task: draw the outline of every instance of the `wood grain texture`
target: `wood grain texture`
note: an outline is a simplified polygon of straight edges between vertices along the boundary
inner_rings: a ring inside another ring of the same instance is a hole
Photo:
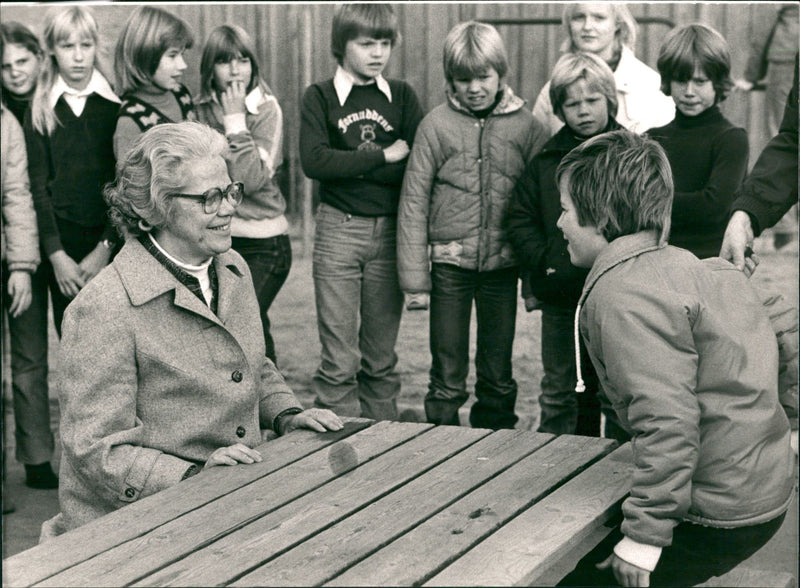
[[[556,438],[482,486],[326,584],[330,586],[404,586],[419,585],[456,558],[558,486],[616,447],[614,441],[564,435]],[[531,434],[531,447],[541,440]]]
[[[294,460],[268,475],[261,474],[260,467],[263,463],[244,466],[212,468],[206,472],[215,474],[215,480],[206,480],[201,492],[219,499],[197,508],[191,508],[195,501],[183,494],[175,495],[170,506],[183,515],[158,526],[151,525],[152,531],[120,544],[111,544],[108,549],[91,559],[44,580],[39,586],[93,586],[120,585],[132,582],[222,536],[331,480],[343,472],[386,451],[426,430],[431,425],[407,424],[388,426],[388,422],[380,422],[330,446],[328,451],[316,451],[299,460]],[[226,483],[229,478],[249,476],[249,482],[233,489]],[[191,479],[195,487],[203,481],[199,475]],[[291,434],[270,443],[291,438]],[[345,447],[350,451],[338,451]]]
[[[531,433],[507,430],[493,433],[452,458],[371,505],[305,542],[300,549],[291,550],[239,579],[233,586],[254,586],[317,585],[323,583],[426,520],[533,451],[539,443],[521,442]]]
[[[4,582],[14,586],[32,585],[58,573],[114,546],[137,537],[225,494],[280,469],[297,460],[349,436],[368,426],[372,421],[352,418],[341,431],[322,434],[305,431],[296,431],[289,435],[264,443],[257,448],[265,459],[260,463],[241,468],[211,468],[173,487],[138,501],[65,534],[2,561]]]
[[[631,444],[625,444],[522,513],[423,585],[428,586],[490,586],[533,585],[540,576],[565,553],[573,549],[595,529],[616,512],[630,485],[631,467]]]
[[[243,527],[235,532],[144,579],[136,585],[159,586],[207,586],[227,583],[314,535],[344,517],[377,500],[397,487],[411,480],[487,435],[489,431],[463,428],[436,427],[324,485],[277,510]],[[289,578],[285,584],[296,584],[295,579]],[[428,425],[404,425],[422,427]]]

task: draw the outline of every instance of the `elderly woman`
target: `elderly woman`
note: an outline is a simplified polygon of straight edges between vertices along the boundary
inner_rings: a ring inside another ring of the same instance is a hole
[[[561,49],[566,52],[585,52],[595,54],[604,60],[612,69],[617,87],[618,103],[617,121],[628,130],[641,133],[650,128],[666,125],[674,118],[675,109],[672,100],[660,92],[660,77],[658,73],[636,58],[632,50],[635,44],[636,23],[625,4],[605,3],[580,3],[565,5],[562,21],[567,37]],[[533,110],[534,115],[553,135],[565,124],[554,114],[549,95],[550,81],[540,91]]]
[[[247,264],[231,247],[230,221],[235,208],[242,200],[242,185],[229,179],[224,155],[228,144],[221,134],[197,122],[158,125],[142,135],[117,167],[117,180],[105,189],[112,218],[127,240],[115,260],[82,290],[67,309],[64,320],[58,382],[63,450],[60,475],[60,514],[43,524],[42,539],[81,525],[132,502],[181,482],[204,468],[258,462],[262,456],[252,448],[262,442],[262,429],[271,429],[280,435],[299,427],[320,431],[341,429],[342,423],[334,413],[319,408],[304,411],[272,362],[266,359],[258,305]]]

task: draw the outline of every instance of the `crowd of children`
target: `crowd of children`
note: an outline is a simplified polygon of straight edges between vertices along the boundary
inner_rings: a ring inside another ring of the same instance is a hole
[[[623,508],[625,522],[613,555],[601,563],[624,585],[696,580],[703,562],[685,566],[698,523],[723,531],[702,541],[736,542],[734,530],[759,528],[761,544],[779,527],[791,493],[790,427],[796,431],[778,400],[778,359],[796,362],[778,343],[766,312],[742,275],[718,257],[734,197],[748,170],[748,134],[725,118],[718,107],[732,88],[729,44],[715,29],[698,23],[677,27],[663,40],[655,72],[634,57],[635,21],[624,4],[567,4],[564,11],[565,47],[533,109],[507,85],[511,65],[498,30],[475,20],[455,25],[444,41],[443,61],[446,101],[425,114],[411,84],[382,75],[400,39],[398,16],[389,4],[343,4],[334,11],[330,49],[338,65],[332,78],[308,86],[301,100],[299,154],[303,172],[320,185],[312,270],[321,356],[312,384],[316,405],[346,416],[397,420],[400,385],[395,348],[403,310],[430,310],[430,379],[423,409],[428,423],[457,426],[459,408],[468,400],[469,340],[473,303],[477,320],[476,384],[469,424],[491,429],[514,428],[517,391],[511,362],[520,279],[527,310],[541,309],[541,431],[636,439],[636,465],[643,473]],[[253,41],[243,28],[229,23],[212,29],[202,48],[199,93],[194,96],[182,82],[194,36],[185,22],[165,9],[145,5],[133,9],[116,43],[113,85],[97,61],[98,27],[90,9],[76,5],[48,12],[40,40],[19,22],[2,23],[3,287],[10,334],[17,459],[25,465],[28,486],[57,488],[47,394],[48,291],[59,336],[64,310],[81,288],[112,260],[124,237],[112,229],[101,191],[140,134],[161,123],[196,119],[225,135],[229,176],[244,185],[245,195],[231,222],[232,243],[250,267],[259,303],[267,357],[276,363],[280,352],[270,333],[269,308],[289,274],[292,259],[285,199],[277,180],[284,154],[282,109],[261,73]],[[797,392],[797,382],[782,375],[781,392]],[[737,411],[724,409],[727,394],[737,394]],[[719,423],[737,420],[746,437]],[[744,552],[732,550],[726,562],[740,561]],[[752,502],[757,486],[765,500]]]

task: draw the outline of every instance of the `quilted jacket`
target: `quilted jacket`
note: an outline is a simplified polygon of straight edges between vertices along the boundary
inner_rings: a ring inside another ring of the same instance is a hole
[[[398,215],[398,266],[401,288],[408,293],[430,292],[431,287],[429,262],[453,264],[465,269],[491,271],[518,265],[503,226],[512,191],[519,177],[548,137],[542,126],[535,120],[522,99],[505,86],[503,97],[487,118],[480,119],[462,105],[449,92],[447,102],[438,106],[425,117],[418,128],[402,186]]]

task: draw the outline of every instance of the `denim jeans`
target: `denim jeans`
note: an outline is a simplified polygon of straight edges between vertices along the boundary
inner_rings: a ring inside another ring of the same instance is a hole
[[[475,402],[470,411],[470,423],[473,427],[494,429],[513,428],[518,419],[514,410],[518,387],[512,375],[512,352],[516,318],[518,267],[484,272],[463,269],[449,264],[433,263],[431,276],[432,282],[430,314],[430,346],[432,358],[429,388],[425,401],[427,422],[438,424],[459,425],[458,411],[468,398],[466,384],[469,368],[469,338],[472,306],[474,299],[476,309],[477,331]]]
[[[259,239],[232,237],[232,248],[242,255],[250,270],[255,289],[256,295],[259,305],[266,351],[265,355],[277,365],[276,354],[274,340],[270,332],[271,325],[268,315],[269,308],[288,277],[292,261],[292,256],[290,238],[286,233],[269,238]]]
[[[541,381],[541,393],[539,397],[540,413],[540,424],[537,431],[558,434],[573,434],[599,437],[601,409],[606,418],[605,436],[623,442],[629,439],[629,435],[621,428],[616,414],[601,392],[599,380],[584,343],[580,341],[582,376],[586,389],[583,393],[575,392],[577,377],[574,338],[574,310],[546,304],[542,307],[541,332],[541,352],[544,375]]]
[[[11,358],[11,366],[16,448],[15,455],[17,461],[24,464],[38,464],[51,461],[54,451],[54,437],[50,422],[50,409],[48,392],[48,287],[45,274],[41,269],[32,275],[32,302],[27,310],[15,318],[8,316]],[[4,311],[10,306],[10,296],[6,295],[8,275],[7,266],[3,262],[3,293]]]
[[[396,217],[362,217],[348,214],[324,203],[318,207],[313,255],[313,273],[318,327],[321,346],[321,363],[312,380],[312,388],[316,395],[315,405],[328,408],[343,416],[361,416],[378,420],[396,420],[400,378],[396,371],[397,357],[395,349],[402,311],[403,298],[398,281],[396,255]]]

